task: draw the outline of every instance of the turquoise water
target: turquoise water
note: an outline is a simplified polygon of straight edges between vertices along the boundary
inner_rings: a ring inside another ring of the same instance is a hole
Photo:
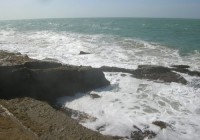
[[[180,54],[185,54],[190,53],[196,51],[200,52],[200,20],[196,19],[162,19],[140,18],[83,18],[79,19],[52,19],[30,20],[8,21],[0,21],[0,30],[13,29],[23,32],[36,31],[43,31],[64,32],[77,33],[93,35],[98,34],[109,35],[121,38],[126,38],[137,39],[153,43],[157,43],[164,46],[172,48],[177,49],[182,53]]]

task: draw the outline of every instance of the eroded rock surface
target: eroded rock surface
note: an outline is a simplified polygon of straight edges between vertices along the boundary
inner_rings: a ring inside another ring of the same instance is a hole
[[[146,130],[142,130],[136,126],[132,126],[137,130],[135,132],[134,130],[131,134],[131,140],[144,140],[145,138],[150,139],[154,138],[155,136],[156,138],[156,133],[152,131]]]
[[[17,65],[25,63],[25,62],[36,61],[36,60],[30,58],[26,55],[22,55],[19,53],[11,53],[3,51],[0,50],[0,65],[8,66],[9,65]]]
[[[44,102],[29,98],[15,98],[17,99],[5,100],[0,99],[0,104],[6,108],[14,115],[16,119],[14,120],[8,116],[2,118],[1,113],[0,114],[0,139],[10,139],[33,140],[38,140],[36,139],[45,140],[80,140],[78,139],[86,140],[90,139],[99,140],[111,140],[112,138],[108,136],[104,136],[96,132],[90,130],[78,124],[78,122],[70,118],[60,111],[54,109],[48,104]]]
[[[79,55],[84,55],[91,54],[89,52],[80,51]]]
[[[200,72],[196,71],[190,71],[188,66],[180,65],[172,66],[171,68],[159,66],[145,65],[138,66],[137,70],[105,66],[100,68],[95,68],[79,66],[63,65],[59,63],[38,61],[19,54],[0,52],[0,104],[13,114],[13,117],[4,114],[5,110],[0,109],[0,139],[13,138],[15,136],[19,139],[74,139],[72,140],[81,139],[95,139],[99,140],[104,139],[112,139],[112,138],[87,129],[83,127],[69,117],[66,114],[74,113],[73,110],[63,112],[55,109],[47,103],[39,101],[38,100],[46,101],[54,106],[56,98],[68,95],[73,95],[77,92],[84,92],[104,86],[109,85],[109,81],[106,80],[102,71],[109,72],[115,72],[130,73],[133,77],[141,79],[158,80],[165,82],[175,82],[183,84],[187,84],[187,82],[181,75],[175,72],[185,73],[189,75],[200,76]],[[132,132],[131,137],[133,139],[153,138],[157,135],[153,132],[148,130],[141,130],[135,126],[136,131]],[[162,129],[166,128],[167,124],[161,121],[153,122],[153,124],[158,126]],[[79,121],[83,121],[89,117],[86,113],[79,116]],[[100,98],[97,96],[91,95],[92,98]],[[112,137],[118,139],[124,139],[119,137]],[[102,129],[103,127],[98,128]]]
[[[195,76],[200,77],[200,72],[198,71],[192,71],[187,68],[190,68],[190,66],[186,65],[172,65],[171,67],[173,68],[171,70],[178,72],[187,74],[191,76]]]
[[[21,123],[17,118],[4,107],[0,104],[0,138],[1,140],[10,139],[30,140],[34,140],[38,139],[37,135],[26,127],[22,124]]]
[[[8,99],[19,97],[30,97],[48,102],[55,103],[55,99],[62,96],[67,96],[72,95],[78,92],[85,92],[94,89],[109,85],[109,81],[106,80],[104,75],[102,71],[98,69],[94,69],[90,67],[68,66],[63,66],[60,64],[52,62],[41,62],[28,62],[24,64],[20,65],[8,66],[0,66],[0,88],[1,98]]]
[[[55,101],[57,97],[71,95],[77,92],[82,92],[109,85],[109,81],[106,80],[102,71],[88,67],[83,67],[63,65],[59,63],[38,61],[31,59],[27,56],[23,56],[20,54],[9,53],[0,51],[0,56],[0,139],[9,139],[32,140],[42,139],[55,140],[57,139],[62,140],[77,140],[81,139],[86,140],[90,139],[101,140],[111,140],[113,137],[105,136],[81,126],[78,122],[72,119],[60,110],[57,110],[48,104],[55,105]]]
[[[169,126],[171,126],[165,122],[161,121],[155,121],[151,123],[153,124],[160,127],[160,129],[164,129],[168,127]]]
[[[169,68],[161,66],[144,65],[139,65],[141,66],[137,66],[139,67],[134,71],[133,76],[134,77],[141,79],[142,79],[159,80],[165,82],[174,82],[183,84],[187,84],[186,78],[185,80],[181,75],[174,72]]]
[[[172,67],[172,69],[167,67],[152,65],[139,65],[137,69],[127,69],[123,68],[113,67],[104,66],[100,68],[102,71],[109,72],[119,72],[128,73],[132,74],[133,77],[140,79],[158,80],[165,82],[174,82],[183,84],[187,84],[186,78],[185,80],[180,74],[173,72],[174,69]]]

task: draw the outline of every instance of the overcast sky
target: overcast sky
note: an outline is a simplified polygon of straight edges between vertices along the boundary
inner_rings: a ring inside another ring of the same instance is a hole
[[[0,0],[0,20],[15,19],[22,19],[45,18],[55,18],[91,17],[155,17],[178,18],[200,18],[200,0]]]

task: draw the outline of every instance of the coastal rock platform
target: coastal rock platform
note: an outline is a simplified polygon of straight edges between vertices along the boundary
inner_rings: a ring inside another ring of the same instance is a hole
[[[101,134],[88,129],[82,126],[76,121],[72,119],[63,112],[58,109],[55,105],[56,98],[63,96],[72,95],[78,92],[83,92],[104,86],[109,85],[109,81],[106,80],[102,71],[94,69],[90,67],[83,67],[63,65],[58,63],[38,61],[22,55],[20,54],[10,53],[1,51],[0,54],[0,121],[0,139],[19,139],[24,140],[47,139],[51,140],[59,139],[76,140],[81,139],[86,140],[90,139],[101,140],[109,140],[114,138],[108,136],[104,136]]]
[[[83,92],[85,93],[91,90],[107,86],[111,83],[105,78],[104,72],[121,72],[125,77],[127,72],[133,77],[139,79],[144,79],[168,83],[173,82],[186,85],[189,82],[180,74],[182,73],[194,76],[200,76],[200,71],[193,71],[189,70],[189,66],[183,65],[176,65],[169,67],[150,65],[139,65],[137,69],[129,69],[105,66],[98,68],[93,68],[89,66],[82,66],[64,65],[60,63],[51,61],[41,61],[32,59],[25,55],[0,51],[0,134],[1,132],[0,139],[4,139],[8,138],[13,139],[65,139],[71,139],[75,140],[81,139],[85,140],[90,139],[100,140],[115,139],[124,139],[119,137],[104,136],[97,132],[88,129],[82,126],[75,120],[74,120],[62,110],[63,108],[56,105],[56,99],[63,96],[72,96],[79,92]],[[157,135],[149,131],[150,132],[142,132],[139,128],[138,131],[131,134],[131,138],[141,140],[147,137],[152,138]],[[166,128],[165,124],[161,122],[157,122],[154,124],[162,126],[162,130]],[[100,96],[91,94],[92,98],[100,98]],[[69,115],[70,111],[68,111]]]

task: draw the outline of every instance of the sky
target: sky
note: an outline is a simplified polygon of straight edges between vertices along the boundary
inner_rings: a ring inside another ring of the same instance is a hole
[[[200,19],[200,0],[0,0],[0,20],[25,19],[51,18],[69,18],[90,17],[147,17],[170,18],[196,18]]]

